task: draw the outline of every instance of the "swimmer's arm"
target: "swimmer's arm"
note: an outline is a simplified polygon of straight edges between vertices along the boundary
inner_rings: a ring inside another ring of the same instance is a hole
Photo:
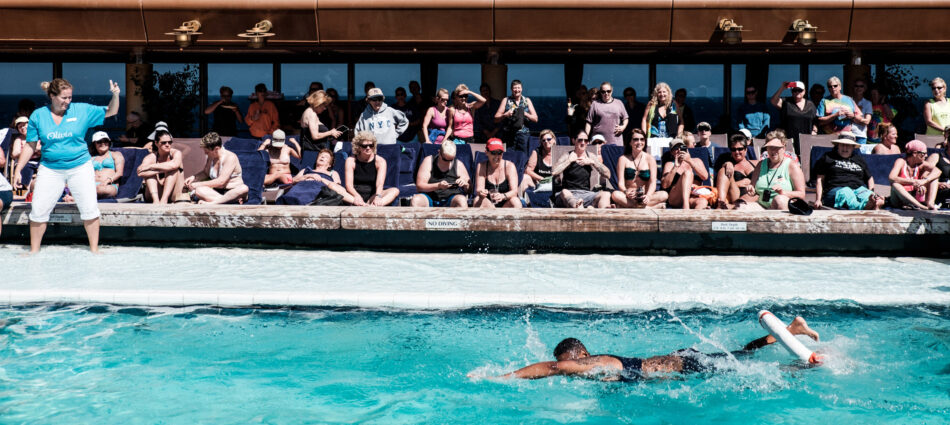
[[[553,361],[536,363],[502,376],[504,378],[535,379],[558,375],[576,375],[585,374],[597,369],[611,368],[620,370],[622,366],[618,360],[609,356],[594,356],[575,360]]]

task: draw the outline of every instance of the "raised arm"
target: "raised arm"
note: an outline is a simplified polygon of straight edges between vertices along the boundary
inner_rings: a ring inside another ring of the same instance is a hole
[[[112,96],[108,105],[105,115],[106,118],[114,116],[118,113],[119,109],[119,96],[120,90],[119,85],[111,80],[109,80],[110,90]]]
[[[781,110],[783,105],[784,101],[781,97],[781,93],[785,90],[789,83],[786,81],[781,84],[771,98],[770,103],[777,108]]]

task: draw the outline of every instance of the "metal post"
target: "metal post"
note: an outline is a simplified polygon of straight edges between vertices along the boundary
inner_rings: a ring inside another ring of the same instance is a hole
[[[209,128],[208,123],[208,116],[203,113],[203,109],[208,105],[208,62],[199,63],[199,95],[200,99],[199,114],[199,137],[207,133]]]

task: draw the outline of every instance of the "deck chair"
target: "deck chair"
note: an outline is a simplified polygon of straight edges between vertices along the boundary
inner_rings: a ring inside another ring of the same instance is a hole
[[[915,134],[915,139],[924,142],[928,148],[935,148],[938,144],[943,142],[943,135],[933,135],[919,134]]]
[[[399,199],[405,199],[410,198],[417,193],[415,183],[415,177],[419,161],[419,156],[422,149],[420,142],[398,143],[401,148],[399,163],[399,169],[398,186],[400,190]]]
[[[234,152],[238,157],[242,170],[242,176],[244,183],[248,186],[248,190],[246,205],[259,205],[262,203],[263,183],[268,170],[270,161],[267,152],[254,150],[249,152],[245,151]]]
[[[119,184],[117,193],[115,197],[99,199],[99,203],[120,203],[135,202],[140,200],[139,196],[144,180],[137,175],[137,170],[144,159],[149,153],[147,150],[138,148],[113,148],[112,151],[121,153],[125,161],[122,177],[118,181]]]
[[[233,152],[253,152],[258,150],[261,144],[261,140],[257,139],[247,139],[234,137],[223,144],[224,148]]]
[[[519,180],[518,183],[520,185],[524,178],[526,164],[527,162],[527,155],[523,152],[511,150],[513,151],[505,151],[503,155],[502,154],[503,159],[511,162],[515,165]],[[485,153],[480,151],[475,154],[474,164],[475,164],[474,170],[477,170],[477,165],[487,161],[489,156]],[[474,183],[474,176],[472,180]]]

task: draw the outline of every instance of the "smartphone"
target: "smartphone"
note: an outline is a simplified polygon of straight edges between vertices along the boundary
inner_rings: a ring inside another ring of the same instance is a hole
[[[766,189],[765,191],[764,189],[762,196],[762,200],[765,202],[770,202],[771,198],[771,195],[772,191],[768,189]]]
[[[350,130],[347,126],[343,125],[340,126],[335,129],[339,131],[341,132],[345,132],[344,133]]]

